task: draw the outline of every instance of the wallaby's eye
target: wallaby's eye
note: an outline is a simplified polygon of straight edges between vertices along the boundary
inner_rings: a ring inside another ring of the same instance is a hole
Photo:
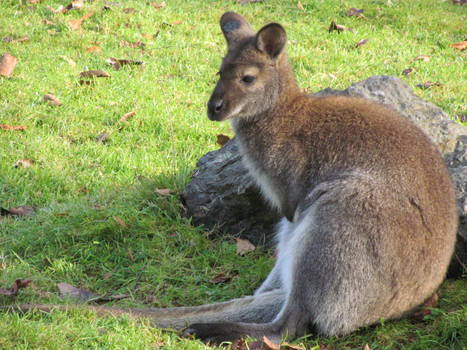
[[[241,81],[246,84],[250,84],[254,82],[256,79],[256,77],[251,75],[246,75],[241,78]]]

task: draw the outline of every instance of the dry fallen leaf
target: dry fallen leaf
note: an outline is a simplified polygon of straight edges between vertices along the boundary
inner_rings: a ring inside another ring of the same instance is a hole
[[[421,84],[419,84],[415,85],[419,88],[424,90],[429,88],[433,86],[439,86],[443,85],[438,81],[436,82],[432,82],[428,81]]]
[[[255,250],[255,246],[249,241],[245,239],[242,239],[236,238],[236,252],[237,254],[242,256],[246,253],[250,251],[254,251]]]
[[[50,94],[45,94],[43,98],[44,102],[48,102],[49,104],[57,106],[61,106],[62,104],[54,95]]]
[[[127,120],[132,118],[136,113],[135,111],[130,111],[132,112],[129,112],[125,114],[121,117],[120,122],[124,122],[127,121]]]
[[[30,206],[21,206],[17,207],[8,209],[9,215],[16,216],[22,216],[26,217],[30,216],[35,213],[35,208]]]
[[[67,298],[76,299],[80,302],[84,302],[97,297],[97,295],[89,291],[83,289],[77,288],[67,283],[58,283],[57,286],[60,292],[62,298]]]
[[[152,4],[156,9],[160,9],[167,6],[166,5],[165,1],[164,0],[163,2],[159,3],[153,2]]]
[[[0,124],[0,128],[4,130],[21,131],[22,131],[26,130],[26,126],[14,126],[7,124]]]
[[[265,336],[263,336],[263,341],[268,348],[268,349],[273,350],[278,350],[282,349],[287,350],[303,350],[303,347],[295,345],[290,344],[286,342],[282,342],[279,344],[273,342],[268,338]]]
[[[110,77],[110,74],[107,73],[100,70],[92,70],[88,71],[84,71],[80,73],[80,76],[84,78],[104,77]]]
[[[157,189],[154,191],[160,195],[166,196],[171,194],[174,192],[170,189]]]
[[[230,139],[230,137],[226,135],[220,134],[218,134],[217,137],[217,141],[216,141],[220,146],[224,146]]]
[[[421,306],[420,310],[415,313],[414,313],[413,317],[417,320],[423,320],[424,317],[431,314],[431,310],[429,309],[436,307],[438,303],[438,296],[436,292],[431,295],[429,299],[425,301],[423,305]]]
[[[176,20],[178,21],[174,21],[172,24],[175,26],[182,24],[182,21],[180,20]]]
[[[130,13],[135,12],[135,9],[133,8],[125,8],[121,11],[127,14]]]
[[[116,59],[112,57],[111,57],[105,61],[110,64],[114,67],[115,70],[119,70],[121,66],[126,65],[142,65],[143,63],[142,61],[138,61],[126,59]]]
[[[467,40],[465,41],[460,42],[452,44],[451,43],[451,47],[462,51],[466,49],[467,47]]]
[[[0,287],[0,295],[5,296],[13,296],[17,295],[19,289],[25,288],[33,284],[31,279],[17,279],[11,287],[6,289]]]
[[[231,276],[227,276],[223,273],[219,273],[219,274],[215,276],[215,277],[208,281],[211,283],[216,284],[218,284],[228,282],[231,280]]]
[[[86,52],[91,52],[95,53],[100,52],[102,51],[100,47],[93,45],[85,49]]]
[[[10,77],[12,75],[16,65],[17,61],[18,61],[16,57],[8,53],[5,53],[0,59],[0,75],[2,75],[6,77]]]
[[[255,3],[265,1],[263,0],[237,0],[239,4],[244,5],[250,3]]]
[[[359,41],[355,44],[355,47],[357,48],[364,45],[368,42],[369,39],[363,39]]]
[[[409,61],[410,64],[412,61],[418,61],[429,62],[431,58],[430,56],[424,55],[420,55],[416,57],[415,57],[410,60]]]
[[[364,10],[362,9],[350,8],[347,13],[347,16],[357,16],[364,17],[363,14]]]
[[[301,10],[304,11],[304,8],[300,1],[297,3],[297,7]]]
[[[34,162],[33,160],[24,158],[26,159],[20,159],[15,162],[15,168],[22,168],[26,169],[32,166],[33,166]]]
[[[370,350],[370,346],[367,344],[365,344],[363,348],[363,350]]]
[[[80,28],[83,22],[91,17],[94,13],[94,11],[91,11],[79,19],[74,20],[70,21],[69,26],[71,30],[76,30]]]
[[[403,70],[402,74],[404,75],[408,75],[412,73],[414,70],[412,67],[410,67],[408,68],[404,70]]]
[[[336,31],[340,32],[347,29],[345,28],[347,27],[340,25],[337,24],[336,20],[333,20],[330,25],[328,31],[331,32],[335,30],[338,30]]]

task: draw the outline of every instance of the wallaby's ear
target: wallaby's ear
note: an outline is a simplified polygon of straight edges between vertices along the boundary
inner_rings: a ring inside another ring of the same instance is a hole
[[[220,22],[220,26],[223,33],[226,39],[229,49],[233,48],[234,46],[244,38],[254,36],[254,32],[250,25],[245,18],[238,14],[233,12],[227,12],[222,15]]]
[[[256,35],[256,48],[261,51],[267,53],[271,58],[275,58],[281,53],[285,46],[287,41],[287,38],[285,30],[280,24],[276,23],[270,23],[262,28]]]

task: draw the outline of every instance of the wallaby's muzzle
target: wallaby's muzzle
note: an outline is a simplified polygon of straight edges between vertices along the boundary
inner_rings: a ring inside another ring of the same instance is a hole
[[[224,106],[224,102],[223,99],[218,97],[212,96],[207,105],[208,111],[208,116],[210,120],[216,121],[220,121],[224,118],[222,118]]]

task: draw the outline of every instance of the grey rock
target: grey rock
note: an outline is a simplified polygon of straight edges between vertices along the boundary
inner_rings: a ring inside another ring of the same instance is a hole
[[[203,225],[207,228],[216,232],[242,236],[257,244],[271,245],[274,227],[279,219],[279,214],[265,203],[242,164],[234,138],[220,149],[206,154],[197,162],[198,169],[191,182],[186,188],[183,195],[188,213],[194,225]],[[452,175],[456,191],[459,216],[459,229],[455,255],[449,271],[452,276],[466,271],[467,261],[467,128],[453,121],[437,106],[421,99],[401,80],[391,76],[374,76],[355,84],[344,90],[335,90],[328,88],[318,92],[316,96],[333,95],[340,95],[360,97],[375,101],[389,106],[407,117],[420,127],[431,138],[445,158]]]

